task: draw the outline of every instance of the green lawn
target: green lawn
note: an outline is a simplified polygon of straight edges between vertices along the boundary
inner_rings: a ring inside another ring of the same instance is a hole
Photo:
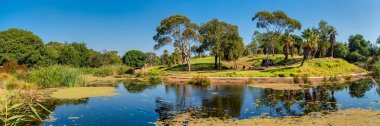
[[[303,67],[299,67],[302,60],[301,56],[296,56],[286,61],[284,61],[284,55],[278,54],[274,56],[270,56],[271,59],[273,59],[276,65],[266,69],[262,70],[235,70],[231,69],[234,62],[223,62],[222,65],[223,70],[214,70],[214,57],[197,58],[191,59],[192,67],[192,72],[187,72],[187,65],[178,65],[171,67],[164,67],[166,66],[157,67],[151,71],[159,72],[164,75],[169,76],[194,76],[201,75],[199,76],[220,77],[289,77],[297,75],[301,76],[306,74],[309,76],[331,76],[352,74],[357,73],[366,72],[366,70],[360,68],[341,59],[322,58],[318,58],[306,61]],[[250,67],[254,68],[260,66],[262,59],[266,59],[266,55],[256,55],[254,56],[249,56],[240,58],[238,62],[238,68],[242,69],[243,66]]]

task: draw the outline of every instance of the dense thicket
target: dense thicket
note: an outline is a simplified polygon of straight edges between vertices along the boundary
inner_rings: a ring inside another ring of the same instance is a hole
[[[104,65],[122,64],[121,59],[117,51],[107,51],[99,52],[88,48],[85,43],[73,42],[69,43],[51,42],[46,44],[36,35],[29,31],[24,30],[20,29],[12,29],[14,28],[3,31],[0,32],[0,66],[7,62],[16,62],[19,64],[24,64],[30,67],[42,67],[56,65],[68,65],[76,67],[99,67]]]

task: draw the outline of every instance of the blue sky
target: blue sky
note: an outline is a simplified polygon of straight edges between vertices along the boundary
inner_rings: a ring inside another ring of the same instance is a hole
[[[9,28],[19,28],[29,30],[39,36],[46,42],[52,41],[69,42],[85,42],[89,47],[99,51],[106,49],[119,51],[121,54],[128,50],[135,49],[146,51],[153,51],[154,42],[152,38],[155,33],[155,29],[163,18],[168,17],[174,14],[181,14],[187,16],[194,22],[200,24],[216,18],[239,26],[239,31],[246,44],[250,42],[252,34],[257,29],[251,19],[256,12],[264,10],[270,11],[279,10],[283,10],[289,16],[298,20],[303,24],[303,28],[316,27],[321,18],[337,28],[339,34],[338,41],[347,41],[348,35],[359,34],[363,34],[366,39],[374,42],[380,34],[380,0],[0,0],[0,30],[5,30]],[[162,49],[154,52],[161,54]]]

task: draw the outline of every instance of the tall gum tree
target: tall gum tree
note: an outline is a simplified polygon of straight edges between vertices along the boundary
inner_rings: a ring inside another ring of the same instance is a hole
[[[160,26],[158,26],[156,30],[157,34],[152,38],[156,41],[156,45],[154,47],[155,51],[156,50],[166,45],[173,45],[174,47],[179,49],[182,54],[182,56],[186,61],[188,68],[189,73],[191,70],[191,64],[190,60],[191,56],[191,46],[195,44],[196,42],[200,42],[202,40],[202,36],[200,35],[198,31],[199,27],[197,24],[191,22],[190,19],[184,16],[180,15],[174,15],[169,17],[162,20],[160,24]]]
[[[210,50],[215,59],[215,69],[221,68],[220,58],[222,57],[223,53],[223,48],[222,41],[223,37],[227,30],[227,23],[220,21],[217,19],[213,19],[209,21],[201,26],[200,31],[200,32],[204,39],[203,40],[203,46],[207,47],[207,50]],[[219,60],[219,66],[218,63],[218,58]]]
[[[258,28],[265,29],[268,34],[269,32],[269,46],[268,48],[266,62],[268,62],[269,57],[270,53],[274,54],[274,45],[275,41],[278,41],[281,34],[286,33],[290,33],[294,31],[295,30],[300,30],[302,26],[300,22],[287,16],[283,11],[278,10],[271,13],[267,11],[263,11],[257,12],[253,18],[252,17],[252,21],[256,22],[256,27]],[[266,63],[268,68],[269,64],[267,63]]]

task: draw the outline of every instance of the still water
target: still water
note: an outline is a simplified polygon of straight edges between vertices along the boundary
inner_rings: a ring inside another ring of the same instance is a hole
[[[303,90],[277,90],[257,88],[244,85],[213,85],[206,87],[200,87],[188,85],[172,84],[163,84],[152,86],[133,84],[120,84],[114,88],[119,95],[110,97],[99,97],[76,100],[69,100],[63,101],[53,100],[45,104],[50,104],[53,113],[50,116],[42,125],[85,125],[89,126],[100,125],[153,125],[152,123],[158,120],[163,120],[173,117],[177,113],[193,111],[195,116],[200,117],[224,117],[241,119],[263,115],[277,117],[291,115],[302,115],[311,112],[333,111],[342,110],[350,108],[368,108],[376,110],[380,108],[380,89],[377,84],[373,84],[368,80],[361,80],[349,84],[334,86],[318,86],[307,88]]]

